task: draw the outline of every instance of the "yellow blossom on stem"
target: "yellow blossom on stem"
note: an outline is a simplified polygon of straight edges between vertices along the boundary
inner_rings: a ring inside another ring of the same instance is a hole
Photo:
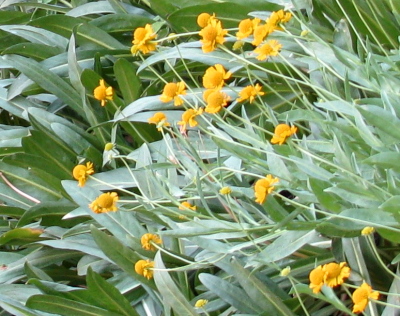
[[[310,272],[309,277],[310,283],[309,287],[314,291],[312,292],[316,294],[320,292],[322,287],[324,284],[324,277],[325,273],[323,270],[321,265],[319,265],[319,266],[315,268]]]
[[[208,300],[204,299],[200,299],[198,300],[197,300],[194,306],[197,308],[201,308],[205,306],[208,302]]]
[[[260,21],[260,19],[256,18],[252,19],[246,19],[242,20],[239,24],[239,30],[236,34],[237,39],[240,40],[246,38],[252,34],[257,26],[259,25]]]
[[[215,50],[217,45],[218,44],[222,44],[226,41],[225,40],[224,36],[228,33],[228,31],[222,28],[222,26],[221,22],[217,19],[211,19],[207,26],[204,27],[199,33],[199,35],[203,38],[200,40],[202,43],[202,51],[205,53],[211,52]]]
[[[92,162],[87,162],[86,165],[82,165],[82,164],[75,166],[72,173],[73,173],[73,175],[74,179],[78,180],[78,185],[79,187],[83,187],[84,186],[89,175],[91,175],[94,173],[93,164]]]
[[[267,22],[277,26],[282,23],[285,23],[289,22],[292,17],[292,15],[290,12],[286,12],[283,10],[278,10],[280,11],[276,11],[272,12]]]
[[[184,102],[180,96],[181,95],[185,95],[186,93],[186,87],[184,82],[182,81],[183,82],[173,83],[175,82],[167,83],[164,88],[162,94],[159,99],[163,102],[169,102],[173,100],[175,106],[179,106],[183,104]]]
[[[363,228],[361,232],[361,235],[365,235],[363,236],[371,234],[375,231],[374,227],[372,227],[366,226],[368,227]]]
[[[93,92],[95,99],[101,101],[101,106],[105,106],[106,102],[113,99],[113,89],[111,86],[107,87],[106,88],[105,82],[102,78],[99,83],[99,86],[96,87]]]
[[[136,28],[133,34],[133,38],[134,38],[132,42],[133,45],[131,49],[131,53],[135,55],[139,51],[140,51],[144,54],[146,54],[156,49],[156,44],[153,40],[155,39],[157,35],[156,34],[153,30],[151,25],[146,23],[145,27],[142,27]]]
[[[143,260],[143,259],[136,262],[134,268],[136,273],[148,279],[148,280],[152,278],[153,276],[153,269],[155,264],[154,261],[147,260]]]
[[[185,111],[182,115],[182,121],[179,121],[177,124],[181,126],[181,130],[184,131],[185,131],[188,124],[190,127],[194,127],[198,125],[198,123],[196,120],[196,116],[200,115],[203,113],[203,109],[201,108],[197,109],[199,110],[193,109],[189,109]]]
[[[274,189],[274,188],[273,184],[278,182],[280,180],[277,178],[273,178],[270,174],[265,177],[265,178],[257,180],[254,187],[255,195],[256,199],[255,201],[260,204],[263,204],[267,197],[267,195],[271,193]]]
[[[275,127],[275,129],[274,134],[271,140],[272,145],[273,144],[277,144],[282,145],[286,140],[289,137],[297,132],[297,127],[294,126],[290,127],[289,125],[285,124],[280,124]]]
[[[281,275],[279,276],[286,277],[290,274],[291,270],[290,266],[287,266],[287,267],[281,270],[280,274]]]
[[[197,24],[202,28],[206,27],[212,20],[216,20],[215,14],[211,15],[208,13],[201,13],[197,18]]]
[[[153,117],[149,118],[148,121],[151,124],[156,124],[157,127],[160,132],[162,128],[163,127],[171,126],[169,125],[171,124],[167,122],[167,118],[165,114],[161,112],[158,112],[154,114]]]
[[[239,97],[237,100],[237,102],[242,102],[246,100],[249,100],[250,103],[252,103],[257,95],[261,96],[265,94],[265,93],[261,91],[262,87],[257,83],[255,86],[249,85],[242,89],[239,93]]]
[[[116,203],[119,199],[119,198],[116,192],[107,192],[109,193],[104,193],[99,196],[90,204],[89,203],[89,208],[95,213],[104,213],[112,211],[117,211],[117,208]]]
[[[227,195],[231,193],[232,191],[230,187],[222,187],[219,191],[219,193],[223,195]]]
[[[219,90],[206,90],[203,94],[203,98],[206,102],[207,104],[205,108],[205,112],[213,114],[217,113],[222,110],[221,109],[227,105],[230,98],[227,94],[224,93]]]
[[[162,242],[161,238],[158,235],[150,233],[145,233],[147,234],[142,235],[141,240],[141,244],[143,249],[148,250],[155,251],[156,249],[154,245],[151,243],[159,244],[163,243]]]
[[[185,210],[189,209],[195,211],[196,211],[197,207],[186,201],[184,202],[182,202],[179,207],[179,210]]]
[[[379,296],[379,292],[375,291],[372,291],[372,290],[371,286],[364,282],[360,287],[353,292],[352,296],[352,300],[354,304],[352,312],[355,313],[360,313],[364,311],[370,299],[378,300]]]
[[[252,45],[257,46],[261,44],[267,37],[268,35],[272,33],[275,29],[272,24],[258,24],[254,29],[253,34],[253,38]]]
[[[203,77],[203,86],[207,89],[216,89],[221,88],[224,84],[225,80],[227,80],[232,76],[231,72],[227,72],[221,64],[216,64],[216,65],[209,67],[206,71]]]
[[[259,55],[255,58],[261,61],[265,60],[270,56],[277,56],[282,47],[282,45],[276,40],[269,40],[264,44],[258,47],[253,52]]]
[[[332,287],[343,284],[345,278],[348,278],[350,275],[350,268],[348,267],[346,262],[341,262],[340,264],[336,263],[330,263],[323,266],[324,276],[324,282],[327,286]]]

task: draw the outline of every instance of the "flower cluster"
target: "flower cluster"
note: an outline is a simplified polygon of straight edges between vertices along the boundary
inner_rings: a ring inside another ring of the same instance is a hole
[[[197,23],[202,28],[199,34],[202,38],[200,41],[202,42],[202,52],[207,53],[214,51],[218,44],[224,44],[225,40],[224,36],[227,35],[228,31],[223,29],[221,21],[214,16],[216,15],[211,15],[207,13],[203,13],[198,16]]]
[[[334,287],[339,285],[343,283],[345,278],[348,278],[350,275],[350,269],[345,261],[340,263],[329,263],[324,265],[320,265],[315,268],[310,272],[309,277],[310,283],[309,287],[313,290],[313,293],[319,293],[323,285],[329,286],[330,287]]]

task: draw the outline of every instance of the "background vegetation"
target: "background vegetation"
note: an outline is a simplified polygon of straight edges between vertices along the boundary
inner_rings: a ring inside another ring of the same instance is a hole
[[[8,0],[1,2],[0,21],[0,156],[1,246],[0,297],[1,315],[249,315],[352,315],[352,292],[365,281],[381,294],[363,311],[367,315],[397,315],[400,303],[399,244],[400,77],[399,66],[400,3],[391,0],[227,1],[158,0],[138,1],[31,1]],[[269,36],[283,45],[279,55],[258,61],[251,40],[245,40],[241,49],[233,50],[239,21],[248,18],[268,19],[272,12],[284,9],[294,16]],[[178,124],[185,109],[202,107],[202,78],[207,68],[219,64],[232,73],[222,89],[231,100],[218,114],[204,113],[196,117],[198,125],[182,133]],[[315,267],[333,262],[346,262],[352,273],[339,287],[323,286],[321,293],[313,293],[308,276]],[[212,52],[203,53],[196,18],[202,13],[214,14],[228,31],[225,42]],[[157,34],[157,49],[149,54],[131,54],[133,31],[150,23]],[[183,82],[188,87],[183,108],[159,100],[166,82]],[[87,206],[105,191],[119,194],[118,211],[96,214]],[[255,203],[254,182],[270,174],[280,180],[264,203]],[[95,172],[81,188],[71,174],[75,165],[93,161]],[[283,123],[297,127],[297,132],[280,145],[270,143],[277,125]],[[237,102],[240,90],[258,82],[266,94],[256,96],[254,102]],[[114,92],[103,108],[93,94],[101,79]],[[154,277],[146,278],[134,270],[138,260],[155,261]],[[141,236],[151,232],[161,237],[162,244],[153,244],[154,249],[142,249]],[[164,112],[171,126],[157,126],[147,121],[157,112]],[[376,232],[363,236],[361,230],[369,225]],[[196,209],[181,207],[186,201]]]

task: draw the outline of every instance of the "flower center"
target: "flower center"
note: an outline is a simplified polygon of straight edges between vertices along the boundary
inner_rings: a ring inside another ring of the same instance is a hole
[[[177,95],[178,93],[178,88],[177,84],[173,83],[169,83],[165,86],[164,90],[164,94],[170,97],[173,97]]]
[[[147,36],[147,32],[145,28],[139,28],[135,30],[134,35],[134,39],[139,42],[145,41]]]
[[[207,99],[208,105],[211,106],[215,107],[220,106],[224,103],[224,96],[218,91],[217,91],[210,94]]]
[[[110,195],[106,194],[102,194],[98,199],[98,201],[97,202],[99,207],[104,208],[109,208],[113,206],[113,199]]]
[[[95,88],[94,93],[94,97],[98,100],[105,100],[107,95],[106,92],[106,88],[103,86],[99,86]]]
[[[81,175],[85,175],[87,169],[85,165],[78,165],[74,167],[73,172],[73,177],[77,180],[81,177],[83,176]]]
[[[211,41],[215,41],[216,38],[218,34],[217,33],[217,29],[214,27],[210,25],[207,26],[207,27],[202,30],[204,30],[203,35],[204,40]]]

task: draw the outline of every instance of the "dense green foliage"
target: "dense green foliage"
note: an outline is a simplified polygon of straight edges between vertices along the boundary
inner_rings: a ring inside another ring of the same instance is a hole
[[[198,315],[352,315],[352,293],[364,280],[380,293],[379,301],[372,300],[364,314],[394,316],[399,310],[400,215],[399,210],[400,72],[399,65],[400,4],[391,0],[321,0],[299,1],[230,0],[64,1],[9,1],[1,2],[0,21],[0,212],[1,216],[0,255],[0,315]],[[257,60],[251,41],[234,51],[238,22],[252,16],[264,20],[280,8],[292,12],[293,18],[269,36],[283,45],[279,54],[265,60]],[[204,113],[197,117],[198,125],[184,132],[178,124],[185,110],[202,106],[204,71],[218,63],[233,74],[221,90],[230,98],[228,105],[216,114]],[[346,262],[352,271],[349,278],[339,287],[324,286],[321,293],[313,293],[308,276],[315,267],[332,262]],[[225,42],[210,53],[203,52],[196,19],[201,12],[214,13],[228,31]],[[157,49],[148,54],[131,54],[133,31],[150,23],[157,34]],[[166,82],[183,82],[188,87],[183,108],[160,100]],[[95,214],[88,206],[105,191],[118,193],[118,211]],[[254,184],[269,173],[280,180],[264,203],[255,203]],[[95,172],[81,188],[71,173],[76,165],[93,161]],[[297,127],[297,132],[280,145],[271,143],[275,127],[282,122]],[[259,83],[266,94],[256,96],[254,103],[236,101],[242,88]],[[102,78],[114,92],[103,108],[93,93]],[[134,271],[138,260],[155,261],[154,278],[147,278]],[[155,233],[163,239],[155,250],[142,248],[141,238],[145,233]],[[147,120],[160,111],[166,115],[171,126],[149,124]],[[375,234],[361,235],[362,228],[375,228]],[[203,307],[194,307],[199,299],[209,300]],[[197,210],[180,207],[188,200]]]

